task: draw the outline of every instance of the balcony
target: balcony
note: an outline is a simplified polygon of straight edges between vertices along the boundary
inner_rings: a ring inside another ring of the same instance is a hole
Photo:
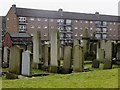
[[[107,34],[107,32],[106,32],[102,31],[104,32],[100,31],[96,31],[96,34]]]
[[[19,21],[19,24],[27,24],[27,21]]]
[[[20,34],[21,33],[25,33],[26,31],[26,29],[19,29]]]

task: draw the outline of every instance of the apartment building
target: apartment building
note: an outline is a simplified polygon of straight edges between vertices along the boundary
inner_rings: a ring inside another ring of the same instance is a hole
[[[5,16],[0,16],[0,47],[2,47],[2,40],[4,36],[5,32]]]
[[[83,35],[84,30],[87,29],[89,33],[89,36],[92,37],[94,33],[97,39],[102,39],[119,40],[120,38],[120,36],[119,31],[120,33],[119,27],[119,23],[118,16],[106,15],[102,15],[97,12],[94,14],[79,13],[73,12],[67,12],[60,9],[58,11],[46,10],[35,9],[23,8],[16,7],[16,5],[12,5],[6,16],[6,31],[9,32],[29,33],[32,35],[32,32],[33,34],[34,30],[38,30],[41,31],[41,38],[44,43],[49,43],[50,38],[51,34],[51,30],[55,29],[60,31],[60,36],[61,44],[70,43],[75,39],[81,39],[81,38]]]

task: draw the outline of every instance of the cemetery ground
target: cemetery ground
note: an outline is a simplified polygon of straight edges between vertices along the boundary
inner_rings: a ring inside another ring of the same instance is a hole
[[[84,66],[87,67],[91,69],[93,71],[85,72],[81,72],[69,74],[55,74],[51,73],[50,75],[46,76],[30,78],[25,78],[10,80],[5,78],[5,76],[0,77],[1,79],[2,77],[2,88],[118,88],[118,86],[120,83],[118,81],[120,81],[120,77],[119,80],[118,79],[118,70],[120,70],[120,67],[116,65],[115,66],[114,64],[112,69],[104,70],[103,69],[103,65],[101,64],[99,69],[97,69],[91,68],[91,64],[87,65]],[[34,70],[34,73],[45,73],[42,71],[38,70]],[[3,71],[7,71],[7,69],[3,69]]]

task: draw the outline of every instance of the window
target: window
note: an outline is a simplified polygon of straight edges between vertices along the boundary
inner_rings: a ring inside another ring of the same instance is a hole
[[[99,34],[97,34],[95,35],[97,39],[100,39],[101,37],[101,35]]]
[[[110,25],[112,25],[112,22],[110,22]]]
[[[44,26],[44,29],[47,29],[47,26]]]
[[[38,28],[41,28],[39,25]]]
[[[34,28],[34,26],[31,26],[31,28]]]
[[[59,30],[64,30],[64,27],[58,27]]]
[[[76,37],[79,35],[75,34]]]
[[[66,34],[66,37],[71,38],[72,35],[70,34]]]
[[[93,29],[94,28],[90,28],[91,32]]]
[[[63,38],[64,36],[64,34],[60,34],[60,38]]]
[[[78,29],[78,27],[74,27],[74,29]]]
[[[109,30],[111,31],[113,29],[110,28]]]
[[[19,25],[19,31],[25,31],[26,29],[26,25]]]
[[[26,21],[26,17],[19,17],[19,21]]]
[[[107,32],[107,28],[103,28],[103,32]]]
[[[66,22],[66,24],[71,24],[71,20],[67,19]]]
[[[80,21],[81,24],[83,21]]]
[[[98,32],[101,32],[101,29],[100,28],[96,28],[97,33]]]
[[[44,34],[45,38],[47,35],[48,34]]]
[[[84,35],[80,34],[81,37]]]
[[[46,17],[44,20],[45,21],[47,21]]]
[[[115,21],[114,24],[115,25],[116,25]]]
[[[30,18],[31,21],[35,20],[33,19],[35,18]]]
[[[26,26],[24,25],[19,25],[19,29],[26,29]]]
[[[105,33],[103,36],[103,39],[106,39],[107,37],[107,35]]]
[[[75,20],[75,22],[78,22],[78,20]]]
[[[90,21],[90,23],[93,23],[93,21]]]
[[[64,21],[64,19],[58,19],[57,22],[59,23],[63,23]]]
[[[103,24],[103,26],[106,26],[107,24],[108,23],[104,21]]]
[[[6,19],[9,20],[9,18]]]
[[[67,32],[68,31],[71,31],[71,27],[66,27]]]
[[[83,28],[80,28],[81,31]]]
[[[88,21],[85,21],[85,23],[88,23]]]
[[[41,18],[37,18],[38,21],[41,21]]]
[[[55,19],[50,19],[50,22],[53,22],[54,20]]]
[[[51,26],[51,29],[54,29],[54,26]]]

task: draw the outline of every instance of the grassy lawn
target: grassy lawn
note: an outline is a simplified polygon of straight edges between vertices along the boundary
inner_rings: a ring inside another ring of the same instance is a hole
[[[30,78],[26,78],[11,80],[6,79],[5,76],[1,78],[3,79],[2,82],[2,87],[5,88],[118,88],[118,69],[120,69],[120,68],[117,67],[119,66],[113,66],[113,69],[107,70],[103,70],[102,67],[103,67],[101,64],[100,69],[95,69],[91,68],[91,65],[86,65],[86,67],[88,67],[92,69],[93,71],[88,72],[84,72],[68,74],[64,75],[65,74],[51,74],[47,76],[42,77]],[[36,70],[36,72],[40,72],[38,71]]]

